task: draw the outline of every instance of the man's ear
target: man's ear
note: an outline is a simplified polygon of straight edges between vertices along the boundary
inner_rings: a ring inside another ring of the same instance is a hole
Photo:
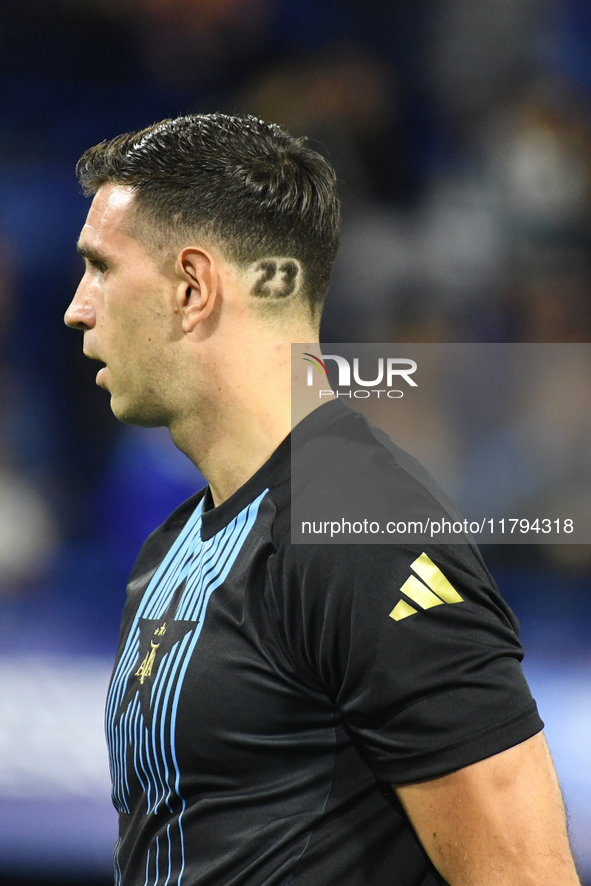
[[[215,259],[211,253],[200,247],[185,247],[179,254],[176,261],[175,270],[178,281],[176,296],[176,311],[180,314],[182,330],[186,333],[193,331],[198,324],[206,320],[210,315],[219,296],[219,276]]]

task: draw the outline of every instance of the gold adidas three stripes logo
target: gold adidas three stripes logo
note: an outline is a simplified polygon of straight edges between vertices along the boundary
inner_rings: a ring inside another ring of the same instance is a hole
[[[411,569],[419,576],[411,575],[400,588],[401,592],[423,610],[446,603],[450,604],[463,602],[463,599],[440,570],[433,562],[426,553],[422,553],[411,565]],[[399,621],[417,613],[418,610],[404,600],[400,600],[389,614],[392,619]]]

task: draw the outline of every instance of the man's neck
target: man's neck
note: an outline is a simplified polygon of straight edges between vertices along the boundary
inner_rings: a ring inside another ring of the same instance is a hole
[[[292,348],[288,342],[266,348],[260,347],[251,359],[235,359],[218,381],[208,403],[202,404],[199,413],[185,413],[171,424],[169,429],[175,445],[195,463],[209,484],[214,505],[219,505],[240,488],[268,459],[290,432],[293,425],[323,402],[318,395],[318,383],[312,388],[304,387],[306,364],[300,360],[298,352],[292,360]],[[304,393],[297,398],[297,409],[292,417],[292,384]],[[319,348],[318,344],[301,346],[302,353],[311,347]]]
[[[171,428],[171,434],[176,445],[197,465],[209,484],[214,505],[219,505],[240,488],[267,460],[290,431],[289,414],[281,416],[279,412],[255,415],[253,410],[220,410],[206,429],[189,426]]]

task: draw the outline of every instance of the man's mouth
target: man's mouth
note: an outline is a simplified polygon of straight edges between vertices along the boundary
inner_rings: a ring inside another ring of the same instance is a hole
[[[98,386],[105,387],[104,380],[107,368],[105,361],[95,353],[90,350],[83,347],[83,354],[89,359],[103,364],[97,373],[95,381]],[[86,345],[89,346],[90,342],[86,342]]]

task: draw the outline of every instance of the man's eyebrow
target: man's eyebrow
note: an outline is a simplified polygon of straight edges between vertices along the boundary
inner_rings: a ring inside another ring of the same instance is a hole
[[[78,242],[77,245],[77,250],[80,255],[84,258],[90,261],[96,261],[103,262],[107,259],[101,254],[90,247],[85,245]]]

